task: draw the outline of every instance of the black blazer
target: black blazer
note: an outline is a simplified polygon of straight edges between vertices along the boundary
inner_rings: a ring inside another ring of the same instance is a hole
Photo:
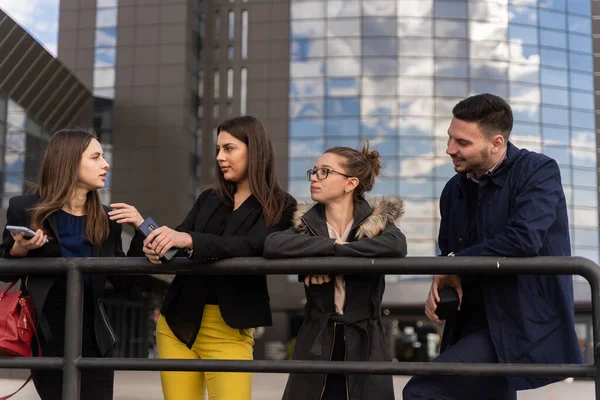
[[[115,276],[99,275],[92,275],[92,288],[94,307],[94,317],[95,335],[100,353],[105,354],[112,349],[117,339],[106,314],[102,301],[105,283],[108,278],[116,289],[125,289],[127,286],[124,279]],[[48,322],[42,312],[49,292],[51,288],[60,275],[31,275],[22,280],[22,288],[31,296],[37,317],[38,332],[48,341],[53,337]],[[31,209],[39,202],[39,194],[30,194],[11,197],[7,213],[7,225],[31,227]],[[122,229],[121,225],[109,220],[110,232],[108,239],[100,245],[92,245],[92,257],[124,257],[121,235]],[[62,253],[58,239],[58,232],[55,218],[52,214],[45,222],[44,229],[53,239],[40,248],[30,251],[26,257],[61,257]],[[14,258],[10,253],[14,241],[8,230],[4,229],[2,244],[0,244],[0,257],[7,258]],[[9,281],[25,277],[14,277],[0,276],[0,280]],[[107,212],[109,207],[104,207]]]
[[[192,237],[194,245],[192,259],[200,264],[213,260],[236,257],[259,257],[263,255],[263,248],[266,237],[271,233],[289,228],[296,208],[296,200],[286,193],[286,207],[280,220],[275,226],[267,227],[263,218],[261,204],[251,195],[231,217],[222,236],[208,233],[204,233],[206,225],[215,212],[221,207],[232,207],[221,201],[214,190],[206,190],[200,195],[192,209],[176,230],[189,233]],[[220,310],[225,321],[230,327],[238,329],[262,326],[270,326],[272,322],[266,276],[202,276],[202,279],[192,280],[197,287],[193,301],[198,312],[194,314],[198,321],[185,321],[189,324],[201,322],[204,307],[209,288],[217,294]],[[169,312],[174,300],[178,297],[185,282],[190,281],[189,277],[177,275],[174,279],[164,300],[161,312],[166,318],[168,323],[172,316]],[[137,231],[127,256],[142,256],[143,236]],[[195,338],[187,337],[183,338],[177,331],[177,324],[170,324],[171,329],[185,343],[193,342]]]

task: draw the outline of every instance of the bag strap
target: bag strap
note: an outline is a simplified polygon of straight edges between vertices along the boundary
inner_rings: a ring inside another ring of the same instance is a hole
[[[33,333],[34,333],[38,346],[38,356],[41,357],[42,355],[42,350],[34,320],[31,316],[28,307],[22,304],[23,310],[26,316],[29,320],[31,324]],[[29,376],[25,382],[21,386],[21,387],[11,394],[4,396],[0,397],[0,400],[6,400],[12,397],[24,388],[31,380],[33,378],[34,372],[31,372]],[[17,282],[13,282],[11,286],[5,291],[9,290]],[[0,295],[1,299],[5,293],[3,291]]]
[[[5,288],[0,294],[0,299],[4,298],[9,291],[15,286],[18,281],[14,281],[10,283],[10,285]],[[1,398],[0,400],[2,400]]]

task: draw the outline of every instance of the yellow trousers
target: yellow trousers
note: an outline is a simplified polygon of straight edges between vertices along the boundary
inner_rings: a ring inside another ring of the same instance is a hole
[[[191,349],[178,339],[171,330],[164,316],[160,315],[157,325],[157,342],[159,358],[192,359],[218,359],[249,360],[253,359],[253,329],[236,329],[229,327],[223,319],[217,305],[205,305],[204,312],[199,332]],[[165,400],[205,400],[205,393],[208,388],[208,400],[251,400],[252,373],[208,372],[181,372],[161,371],[161,382]]]

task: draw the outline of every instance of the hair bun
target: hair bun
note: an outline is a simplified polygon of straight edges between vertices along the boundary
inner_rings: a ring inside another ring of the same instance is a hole
[[[369,141],[366,141],[361,151],[361,152],[367,161],[370,165],[375,176],[378,176],[382,167],[382,164],[380,160],[381,156],[379,152],[375,150],[369,150]]]

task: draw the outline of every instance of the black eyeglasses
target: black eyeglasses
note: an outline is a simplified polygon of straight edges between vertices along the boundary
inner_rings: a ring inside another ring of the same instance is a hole
[[[350,176],[334,170],[329,168],[320,168],[316,169],[311,169],[307,170],[307,180],[310,181],[312,176],[315,174],[318,180],[323,180],[327,178],[330,172],[331,173],[335,173],[349,178]]]

